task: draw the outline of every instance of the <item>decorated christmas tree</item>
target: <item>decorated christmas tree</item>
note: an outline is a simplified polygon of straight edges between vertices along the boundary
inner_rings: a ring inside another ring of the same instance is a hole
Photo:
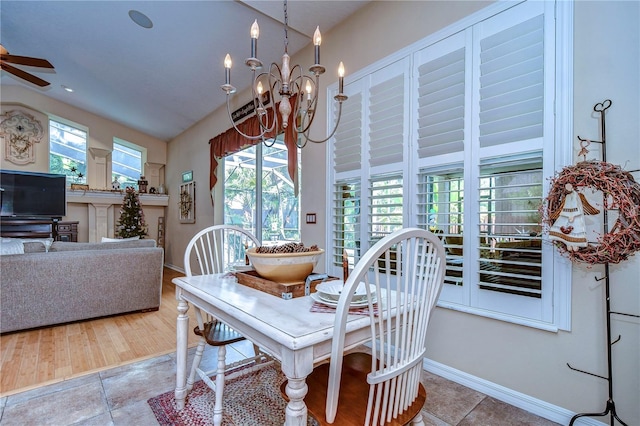
[[[122,238],[127,238],[139,236],[141,239],[147,234],[147,227],[144,218],[144,214],[140,204],[138,194],[135,189],[131,187],[127,187],[126,191],[120,211],[120,218],[117,223],[116,236]]]

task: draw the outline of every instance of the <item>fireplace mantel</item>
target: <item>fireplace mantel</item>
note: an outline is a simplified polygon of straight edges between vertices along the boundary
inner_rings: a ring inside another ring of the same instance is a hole
[[[103,204],[122,204],[124,195],[124,191],[103,191],[81,190],[67,190],[66,197],[68,203]],[[144,206],[168,206],[169,199],[169,195],[151,194],[139,194],[140,203]]]
[[[66,199],[67,203],[78,204],[86,204],[88,221],[88,236],[89,242],[97,242],[101,241],[102,237],[113,237],[114,233],[115,215],[123,201],[124,191],[69,190],[66,193]],[[166,207],[169,203],[169,196],[165,194],[140,194],[139,198],[142,207]]]

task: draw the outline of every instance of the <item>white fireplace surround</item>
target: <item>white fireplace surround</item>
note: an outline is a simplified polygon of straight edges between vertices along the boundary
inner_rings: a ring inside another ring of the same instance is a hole
[[[89,242],[97,242],[101,241],[102,237],[114,236],[115,220],[115,216],[114,212],[122,206],[123,193],[114,191],[67,190],[66,197],[67,203],[80,204],[86,204],[88,221]],[[142,207],[151,206],[164,207],[168,206],[169,199],[169,195],[151,194],[140,194],[139,196]]]

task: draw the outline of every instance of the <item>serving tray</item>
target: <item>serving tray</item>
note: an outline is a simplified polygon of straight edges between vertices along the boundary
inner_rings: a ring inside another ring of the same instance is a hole
[[[285,299],[289,299],[306,296],[315,291],[315,287],[320,283],[324,281],[335,280],[339,278],[335,277],[329,276],[325,274],[311,274],[306,281],[301,281],[289,283],[282,283],[271,281],[262,277],[255,271],[248,271],[244,272],[235,272],[238,283],[267,293]]]

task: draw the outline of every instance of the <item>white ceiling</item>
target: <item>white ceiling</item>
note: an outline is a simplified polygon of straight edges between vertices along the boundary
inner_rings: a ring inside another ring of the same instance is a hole
[[[250,83],[250,73],[243,64],[250,50],[249,28],[254,19],[258,19],[260,30],[257,56],[266,64],[280,61],[284,46],[283,3],[278,1],[22,1],[1,0],[0,5],[0,41],[10,54],[48,59],[54,65],[55,71],[47,72],[37,68],[19,67],[51,83],[47,88],[41,89],[2,71],[1,85],[22,85],[50,97],[102,116],[163,140],[168,141],[225,103],[225,94],[219,87],[224,81],[223,58],[229,52],[233,59],[232,82],[240,91]],[[317,25],[324,33],[365,4],[368,0],[344,1],[313,1],[289,0],[287,8],[289,28],[288,35],[290,56],[308,44]],[[145,13],[154,24],[150,30],[135,24],[127,14],[132,9]],[[73,93],[64,92],[62,85],[74,89]]]

